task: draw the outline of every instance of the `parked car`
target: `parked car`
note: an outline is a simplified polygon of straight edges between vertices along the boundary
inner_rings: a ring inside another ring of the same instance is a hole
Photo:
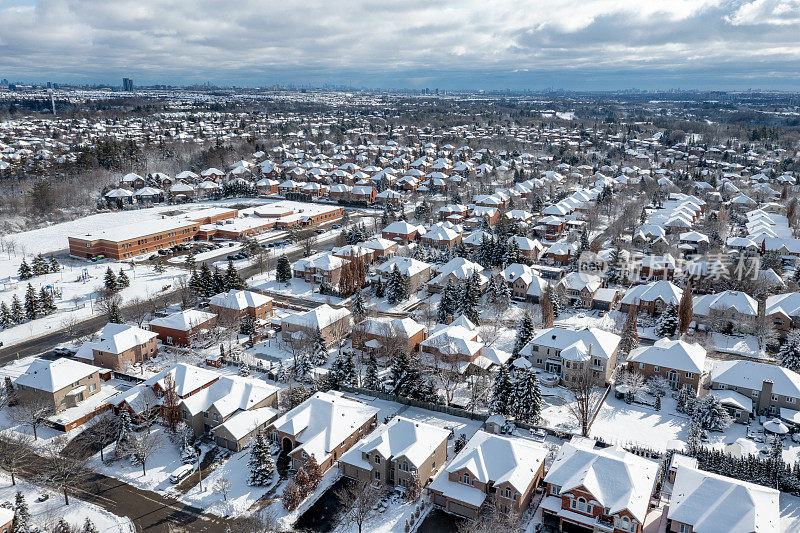
[[[186,478],[191,475],[194,470],[194,466],[190,464],[184,464],[171,473],[169,477],[169,481],[173,484],[177,484]]]
[[[321,229],[316,229],[315,232],[317,234],[321,234],[325,233],[325,230]]]

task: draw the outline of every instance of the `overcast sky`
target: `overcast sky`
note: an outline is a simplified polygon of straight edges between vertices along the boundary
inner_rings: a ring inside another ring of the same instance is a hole
[[[137,84],[217,83],[256,86],[278,83],[332,83],[381,88],[497,89],[546,88],[587,89],[639,88],[800,89],[800,0],[452,0],[283,1],[267,0],[0,0],[0,76],[11,80],[120,83],[121,76],[131,76]]]

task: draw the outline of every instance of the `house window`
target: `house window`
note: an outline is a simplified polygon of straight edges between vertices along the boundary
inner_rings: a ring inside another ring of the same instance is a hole
[[[505,491],[505,496],[506,498],[510,498],[511,494],[511,490],[508,488],[506,488]]]
[[[470,477],[468,473],[465,473],[464,476],[464,483],[468,485],[470,484]]]
[[[772,401],[778,401],[778,395],[773,394],[772,397]]]
[[[687,379],[693,379],[694,377],[694,373],[690,372],[687,372],[685,375]]]
[[[182,411],[182,416],[183,420],[188,420],[188,413],[186,411]]]
[[[639,369],[645,369],[646,366],[645,363],[640,362],[639,365]]]
[[[375,464],[380,464],[380,456],[376,454],[374,457],[374,460]]]
[[[691,526],[686,524],[680,524],[679,527],[679,533],[691,533]]]
[[[560,491],[560,487],[559,486],[551,485],[550,488],[550,494],[553,495],[559,495]]]
[[[406,472],[408,472],[408,464],[405,460],[402,465],[402,470]]]
[[[758,397],[759,395],[759,391],[755,390],[752,391],[752,396],[754,397]]]
[[[214,413],[213,418],[214,421],[217,422],[219,421],[219,417],[217,413]]]
[[[657,365],[656,364],[653,368],[654,373],[655,372],[659,372],[660,371],[660,367]]]
[[[795,398],[793,397],[786,397],[786,402],[789,403],[793,403],[795,402]]]
[[[380,480],[381,478],[380,471],[375,471],[374,474],[375,474],[374,476],[376,480]]]

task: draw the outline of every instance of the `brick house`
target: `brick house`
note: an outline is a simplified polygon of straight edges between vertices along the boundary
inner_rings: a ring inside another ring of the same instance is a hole
[[[156,356],[157,352],[157,333],[129,325],[108,323],[99,334],[100,340],[93,342],[87,342],[82,346],[77,355],[83,358],[92,360],[95,365],[114,370],[123,370],[127,365],[140,364]]]
[[[229,292],[218,294],[210,298],[209,307],[211,311],[219,316],[227,314],[240,318],[247,314],[256,321],[264,321],[273,315],[273,298],[252,291],[231,289]]]
[[[692,389],[697,394],[700,390],[700,384],[706,358],[706,350],[699,344],[664,338],[657,341],[651,346],[638,347],[629,353],[627,359],[628,371],[640,373],[646,380],[656,375],[666,378],[675,390],[686,388]]]
[[[416,241],[419,237],[425,233],[425,228],[421,226],[417,226],[404,221],[394,221],[383,229],[381,234],[382,238],[404,245]]]
[[[352,344],[353,348],[363,352],[372,352],[379,356],[390,356],[394,354],[383,354],[383,348],[393,346],[396,338],[400,338],[406,341],[407,353],[412,354],[418,351],[421,343],[427,338],[427,329],[410,317],[401,318],[376,317],[378,318],[369,318],[353,327]]]
[[[311,338],[315,338],[318,331],[329,346],[351,332],[351,312],[344,307],[338,308],[324,304],[316,308],[284,317],[281,321],[281,329],[284,340],[290,340],[302,333]]]
[[[563,445],[545,477],[545,496],[542,502],[543,520],[546,525],[554,525],[561,531],[607,531],[611,533],[641,533],[649,508],[650,499],[655,487],[659,467],[658,463],[630,453],[618,446],[601,449],[595,447],[595,441],[579,437],[574,438]]]
[[[193,309],[188,309],[179,312],[173,313],[165,317],[151,320],[149,324],[150,330],[158,335],[158,339],[165,345],[189,346],[196,340],[202,337],[204,333],[215,327],[217,315]]]
[[[326,283],[337,287],[341,276],[342,270],[347,260],[336,256],[328,252],[319,252],[309,256],[298,260],[292,267],[292,273],[294,278],[299,278],[309,283]]]

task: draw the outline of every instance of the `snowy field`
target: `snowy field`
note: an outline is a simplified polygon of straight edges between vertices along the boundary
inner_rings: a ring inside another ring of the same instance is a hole
[[[7,346],[57,330],[65,328],[68,324],[87,319],[102,312],[97,301],[104,288],[104,277],[108,267],[117,275],[123,270],[130,281],[130,286],[119,291],[123,305],[136,298],[145,300],[164,292],[174,290],[180,279],[186,276],[186,271],[175,267],[166,267],[163,273],[156,272],[151,266],[140,264],[133,266],[128,263],[106,260],[95,263],[71,259],[66,260],[60,272],[33,277],[29,280],[19,280],[16,275],[22,257],[18,257],[9,262],[6,258],[0,259],[0,280],[5,280],[0,288],[0,300],[10,307],[14,294],[18,297],[23,305],[27,284],[30,283],[37,292],[43,287],[52,286],[61,296],[55,298],[56,311],[52,314],[19,324],[0,331],[0,340]]]
[[[91,520],[99,533],[126,533],[135,531],[133,525],[128,518],[114,515],[104,509],[71,496],[69,506],[65,505],[63,495],[17,478],[17,486],[12,486],[10,477],[0,473],[0,503],[7,502],[14,503],[17,491],[23,492],[32,520],[31,525],[39,527],[42,531],[52,531],[54,527],[63,516],[72,525],[82,527],[87,518]],[[43,502],[35,501],[43,494],[49,495],[48,499]]]

